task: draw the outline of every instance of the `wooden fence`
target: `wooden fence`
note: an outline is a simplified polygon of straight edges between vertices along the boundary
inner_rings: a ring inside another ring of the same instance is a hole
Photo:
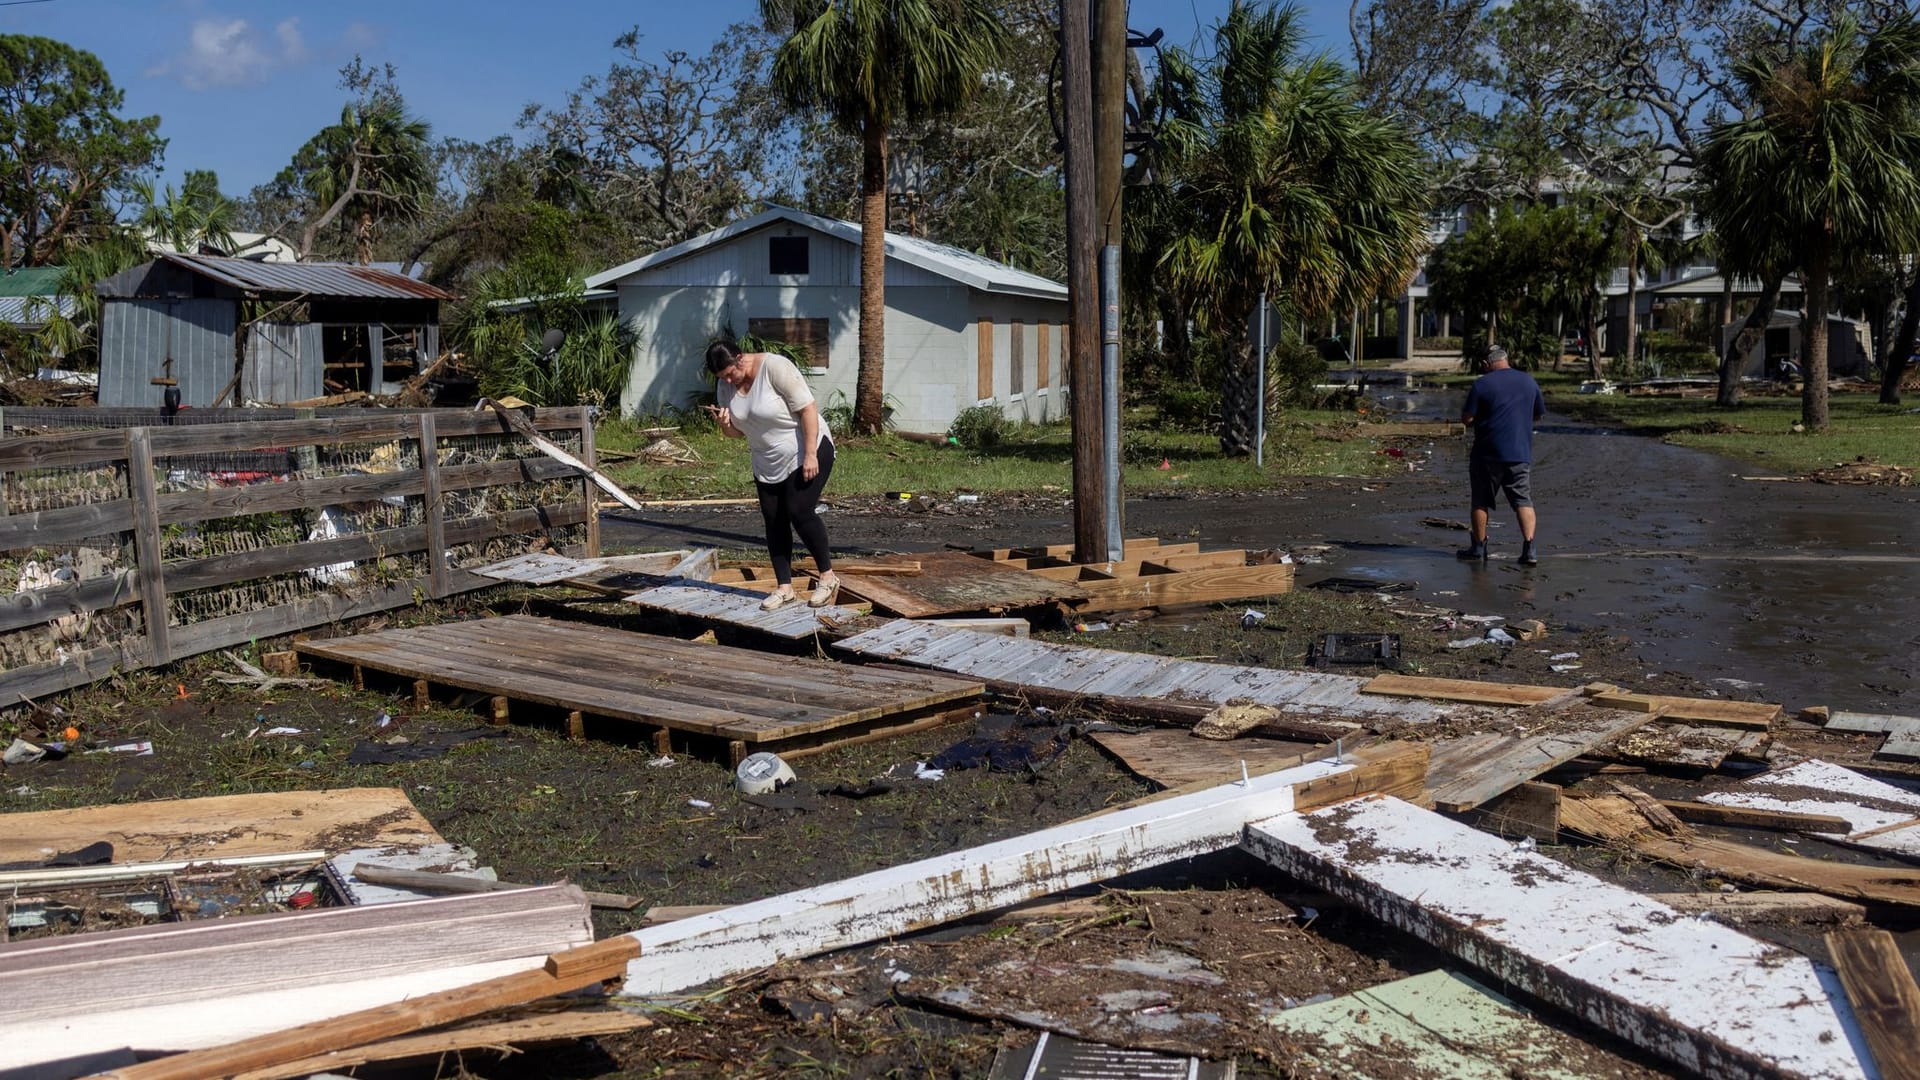
[[[526,548],[537,535],[570,552],[598,555],[598,532],[592,490],[576,471],[540,454],[488,411],[360,412],[351,416],[85,431],[0,440],[0,574],[0,651],[0,708],[98,679],[114,670],[139,668],[493,584],[465,569]],[[533,424],[592,464],[594,439],[587,409],[536,411]]]

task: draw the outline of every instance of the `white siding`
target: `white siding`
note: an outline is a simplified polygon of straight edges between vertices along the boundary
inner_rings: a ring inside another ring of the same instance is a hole
[[[716,286],[765,287],[782,286],[837,287],[860,283],[859,245],[789,222],[782,222],[748,233],[656,268],[642,271],[623,282],[622,286]],[[769,236],[807,236],[809,240],[809,273],[805,275],[769,275],[768,242]],[[948,278],[891,258],[887,259],[886,283],[887,287],[949,287],[956,283]]]
[[[1067,306],[1064,302],[974,292],[965,343],[967,379],[965,407],[989,400],[998,403],[1010,419],[1038,423],[1062,419],[1068,415],[1064,391],[1064,344]],[[993,320],[993,385],[990,399],[977,394],[978,341],[977,320]],[[1012,364],[1014,319],[1020,320],[1018,329],[1024,339],[1022,393],[1016,398],[1013,392]],[[1039,328],[1040,323],[1049,323],[1046,364],[1048,377],[1046,387],[1039,386]]]

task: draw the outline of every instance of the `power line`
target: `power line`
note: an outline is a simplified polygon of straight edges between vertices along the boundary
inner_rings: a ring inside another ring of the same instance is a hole
[[[30,4],[47,3],[53,0],[0,0],[0,7],[9,6],[22,6]]]

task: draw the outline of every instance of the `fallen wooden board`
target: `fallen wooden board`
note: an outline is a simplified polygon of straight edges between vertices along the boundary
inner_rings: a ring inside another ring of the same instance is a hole
[[[414,847],[445,842],[398,788],[351,788],[207,797],[0,815],[0,863],[40,863],[58,853],[73,851],[98,841],[112,842],[116,861],[129,862],[275,854],[310,849],[334,851],[373,846]]]
[[[1825,936],[1829,953],[1862,1027],[1883,1080],[1920,1080],[1920,988],[1892,936],[1880,929],[1854,929],[1830,932]]]
[[[1247,824],[1245,848],[1284,871],[1336,894],[1491,974],[1499,985],[1516,987],[1702,1076],[1747,1078],[1778,1075],[1835,1080],[1867,1076],[1853,1049],[1857,1029],[1844,1002],[1834,1000],[1812,963],[1715,923],[1685,918],[1672,909],[1559,862],[1396,799],[1368,798],[1314,811],[1281,815]]]
[[[1652,715],[1575,704],[1565,710],[1544,715],[1543,730],[1533,734],[1505,737],[1489,745],[1477,745],[1472,757],[1456,771],[1434,770],[1429,779],[1436,808],[1448,812],[1465,812],[1603,744],[1652,721]],[[1435,746],[1436,759],[1444,753],[1443,746]]]
[[[179,1050],[218,1045],[265,1030],[345,1012],[381,1000],[397,1000],[415,991],[469,980],[478,974],[526,968],[553,952],[592,942],[591,916],[579,889],[559,887],[141,927],[17,942],[0,951],[0,999],[9,1003],[0,1016],[0,1068],[126,1045],[143,1050]]]
[[[1410,1076],[1468,1080],[1512,1080],[1517,1077],[1569,1080],[1618,1075],[1610,1069],[1588,1065],[1597,1052],[1589,1043],[1548,1026],[1475,981],[1447,970],[1435,971],[1362,990],[1328,1001],[1288,1009],[1271,1016],[1271,1026],[1292,1036],[1304,1060],[1333,1075],[1354,1080],[1398,1080]]]
[[[797,747],[854,735],[866,726],[922,719],[973,703],[983,692],[980,683],[935,674],[887,672],[814,659],[787,657],[582,624],[513,615],[297,643],[303,654],[522,701],[751,745]]]
[[[1387,673],[1375,676],[1362,689],[1369,694],[1464,702],[1483,705],[1516,706],[1537,705],[1565,694],[1565,689],[1521,684],[1479,682],[1470,680],[1434,678]]]
[[[1078,587],[1083,590],[1086,598],[1069,600],[1064,603],[1075,615],[1244,600],[1281,595],[1292,591],[1295,567],[1291,564],[1270,564],[1162,573],[1148,573],[1109,580],[1079,580]]]
[[[1087,737],[1120,760],[1132,773],[1168,788],[1207,780],[1218,783],[1240,778],[1243,764],[1249,771],[1260,771],[1284,764],[1291,765],[1302,761],[1304,755],[1321,752],[1323,744],[1252,738],[1223,742],[1194,738],[1190,733],[1173,729],[1153,729],[1134,734],[1107,732],[1088,732]]]
[[[1556,785],[1535,781],[1529,781],[1480,806],[1476,821],[1477,826],[1502,836],[1529,837],[1539,843],[1558,843],[1560,825],[1559,810],[1563,789]]]
[[[1724,916],[1735,920],[1751,917],[1823,922],[1827,923],[1842,922],[1864,918],[1867,909],[1863,905],[1816,892],[1786,892],[1766,890],[1749,892],[1673,893],[1652,894],[1650,898],[1683,912]]]
[[[1086,589],[1071,583],[1053,581],[1004,565],[957,552],[938,552],[914,555],[921,572],[912,577],[868,576],[843,580],[842,592],[873,602],[877,609],[912,619],[977,612],[1001,612],[1087,597]]]
[[[636,954],[637,946],[630,938],[616,938],[550,954],[538,969],[509,974],[298,1026],[222,1046],[163,1058],[101,1074],[113,1080],[196,1080],[271,1067],[330,1050],[349,1048],[462,1020],[504,1008],[596,985],[619,975],[620,966]]]
[[[1782,711],[1780,705],[1609,691],[1593,695],[1591,699],[1597,705],[1657,714],[1672,720],[1686,720],[1731,727],[1767,730]]]
[[[1835,815],[1791,812],[1697,801],[1659,800],[1660,804],[1680,820],[1694,824],[1711,824],[1747,828],[1818,833],[1847,833],[1851,828],[1846,819]]]
[[[569,1009],[565,1011],[473,1024],[423,1034],[389,1039],[352,1049],[327,1052],[277,1066],[238,1073],[231,1080],[287,1080],[349,1069],[360,1065],[484,1049],[504,1050],[517,1046],[630,1032],[655,1026],[651,1019],[623,1009],[601,1007]]]
[[[1827,730],[1848,733],[1883,734],[1914,724],[1920,724],[1920,718],[1891,714],[1875,714],[1833,710],[1824,726]]]
[[[1686,770],[1715,770],[1735,754],[1757,755],[1770,737],[1763,732],[1669,722],[1638,728],[1604,747],[1597,748],[1593,756]]]
[[[1920,870],[1862,866],[1832,862],[1706,837],[1673,838],[1655,833],[1629,801],[1615,795],[1563,800],[1561,816],[1562,827],[1594,839],[1620,843],[1648,857],[1765,888],[1812,891],[1858,901],[1920,906]]]
[[[653,587],[624,596],[625,602],[795,640],[804,639],[866,614],[865,609],[838,604],[817,608],[810,607],[805,596],[772,611],[761,610],[767,593],[711,582],[685,582]]]
[[[1791,813],[1839,816],[1848,824],[1839,842],[1906,858],[1920,858],[1920,794],[1861,775],[1855,771],[1815,758],[1779,770],[1755,776],[1729,789],[1704,794],[1699,801],[1717,805]],[[1822,839],[1837,839],[1823,834]]]
[[[579,559],[548,552],[524,554],[470,570],[480,576],[528,584],[543,585],[553,584],[577,577],[611,572],[667,574],[687,555],[686,550],[601,558]]]
[[[1233,783],[1154,800],[1022,836],[633,932],[644,951],[629,967],[623,993],[643,997],[670,993],[791,958],[885,938],[1168,862],[1230,847],[1238,842],[1244,821],[1363,794],[1381,783],[1403,784],[1409,762],[1424,776],[1426,747],[1398,744],[1357,751],[1339,765],[1324,760]]]
[[[1364,679],[1351,676],[1180,660],[1147,654],[998,637],[907,620],[899,620],[835,643],[834,648],[872,659],[892,660],[1095,700],[1104,699],[1160,699],[1176,704],[1200,703],[1211,706],[1240,701],[1277,706],[1291,719],[1313,721],[1333,735],[1361,729],[1361,719],[1415,723],[1459,716],[1463,708],[1363,694]]]

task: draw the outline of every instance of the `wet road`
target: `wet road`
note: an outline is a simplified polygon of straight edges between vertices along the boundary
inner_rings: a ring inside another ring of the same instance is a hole
[[[1907,542],[1920,520],[1920,491],[1741,480],[1766,471],[1715,456],[1549,416],[1537,430],[1534,478],[1543,564],[1531,570],[1518,565],[1519,531],[1504,507],[1492,519],[1493,560],[1483,566],[1453,557],[1466,534],[1421,524],[1426,517],[1466,520],[1465,439],[1446,439],[1416,448],[1417,470],[1390,480],[1310,485],[1306,491],[1213,499],[1138,499],[1128,502],[1127,533],[1201,540],[1206,547],[1333,545],[1324,564],[1303,566],[1302,582],[1333,575],[1407,581],[1437,604],[1470,612],[1542,619],[1553,626],[1613,628],[1633,640],[1648,671],[1676,671],[1704,680],[1739,680],[1791,708],[1820,704],[1848,710],[1920,714],[1920,549]],[[936,519],[915,530],[895,514],[832,517],[836,545],[924,551],[951,540],[972,544],[1056,543],[1072,534],[1069,514],[1024,509],[992,521]],[[605,542],[610,545],[676,545],[698,542],[751,549],[760,545],[757,513],[746,511],[653,519],[643,527],[606,518]],[[1457,407],[1458,394],[1415,395],[1417,414],[1442,415]]]

